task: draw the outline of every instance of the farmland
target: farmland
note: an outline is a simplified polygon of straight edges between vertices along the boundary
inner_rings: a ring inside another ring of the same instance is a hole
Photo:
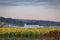
[[[30,39],[30,40],[37,40],[38,39],[38,40],[43,40],[46,39],[48,37],[48,38],[52,38],[53,37],[53,39],[56,38],[54,35],[56,35],[58,37],[58,40],[60,38],[60,28],[0,28],[0,39],[2,40],[4,38],[4,39],[9,40],[10,38],[11,40],[27,40]],[[49,35],[51,35],[49,36]],[[52,36],[50,37],[50,36]],[[47,35],[48,35],[48,36]],[[59,36],[58,35],[59,35]],[[49,40],[49,39],[48,40]],[[57,40],[57,39],[56,39]]]
[[[0,33],[12,32],[31,32],[29,31],[34,32],[39,32],[37,33],[42,32],[48,32],[54,30],[59,30],[60,32],[60,28],[0,28]]]

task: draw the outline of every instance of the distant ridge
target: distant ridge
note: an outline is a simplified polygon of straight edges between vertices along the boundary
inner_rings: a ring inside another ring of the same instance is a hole
[[[23,26],[25,24],[30,25],[34,25],[47,26],[60,26],[60,22],[49,21],[43,20],[33,20],[21,19],[16,19],[8,18],[0,17],[0,22],[2,22],[10,24],[19,26]]]

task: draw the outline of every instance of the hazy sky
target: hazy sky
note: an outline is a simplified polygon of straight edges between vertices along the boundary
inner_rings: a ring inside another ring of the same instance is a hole
[[[56,21],[60,21],[60,0],[0,0],[0,16],[7,17],[9,17],[19,19],[30,19],[43,20],[47,20]]]

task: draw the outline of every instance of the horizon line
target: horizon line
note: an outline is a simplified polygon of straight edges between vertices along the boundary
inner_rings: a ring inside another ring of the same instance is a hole
[[[46,20],[34,19],[30,19],[20,18],[16,18],[8,17],[4,17],[0,16],[0,18],[3,17],[1,18],[6,18],[15,19],[26,20],[31,20],[35,21],[33,20],[40,21],[47,21],[56,22],[60,22],[60,21],[58,21]]]

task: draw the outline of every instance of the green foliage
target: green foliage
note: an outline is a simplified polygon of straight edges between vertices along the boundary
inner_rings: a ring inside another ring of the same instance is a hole
[[[28,34],[28,38],[29,36],[30,38],[34,37],[34,33],[33,32],[29,32]]]
[[[10,37],[8,38],[15,37],[21,37],[32,38],[36,38],[43,37],[45,35],[43,33],[39,33],[27,32],[22,32],[24,33],[18,32],[12,32],[8,33],[0,34],[0,38],[4,38],[2,37],[6,38]]]
[[[0,38],[4,37],[3,36],[3,34],[0,34]]]

